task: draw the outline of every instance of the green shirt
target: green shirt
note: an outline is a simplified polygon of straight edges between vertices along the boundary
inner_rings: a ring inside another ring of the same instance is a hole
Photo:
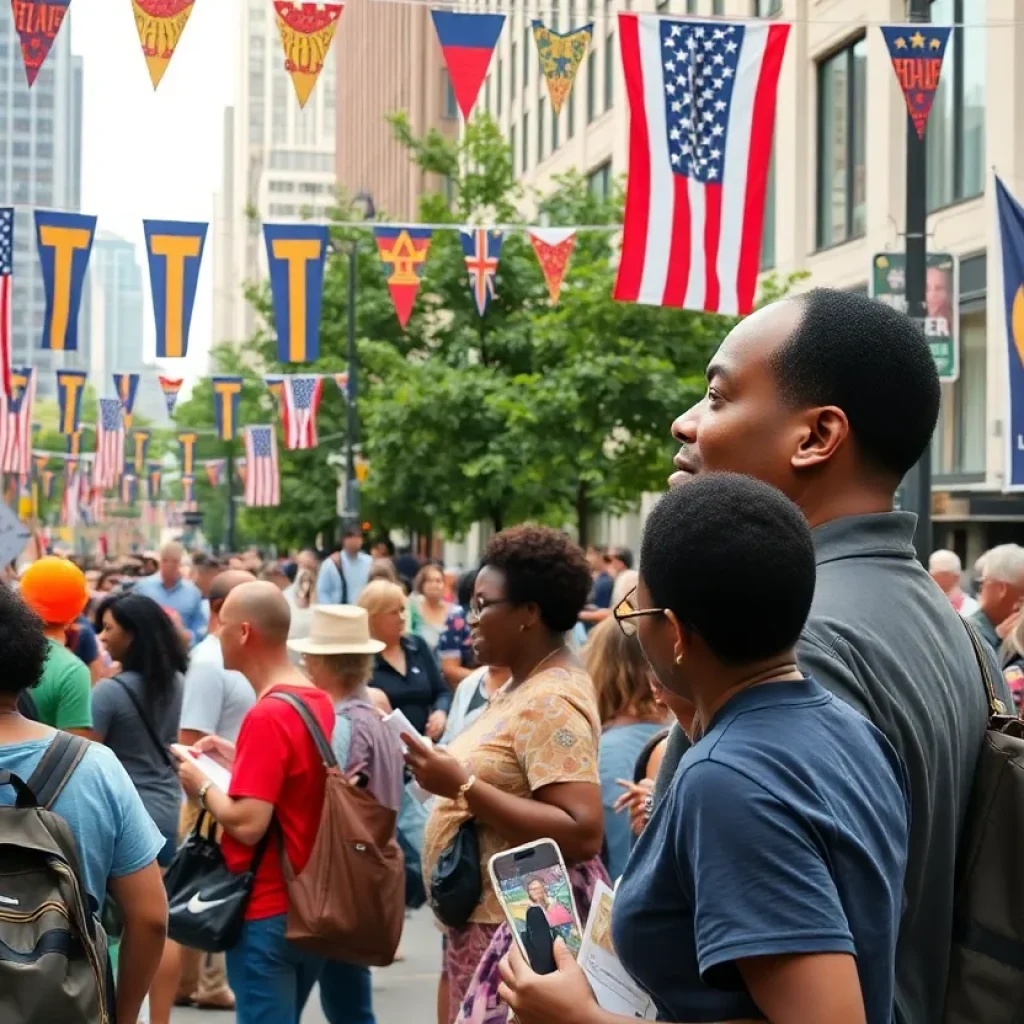
[[[61,729],[88,729],[92,727],[91,699],[91,677],[88,667],[74,654],[52,640],[48,640],[50,650],[40,682],[37,686],[28,691],[36,707],[38,720],[45,725]]]

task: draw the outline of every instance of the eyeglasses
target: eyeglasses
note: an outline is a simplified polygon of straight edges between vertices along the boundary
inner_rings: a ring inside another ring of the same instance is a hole
[[[490,607],[498,605],[513,603],[508,599],[496,599],[474,598],[469,605],[469,613],[472,617],[477,618]]]
[[[637,588],[634,587],[613,610],[613,616],[625,636],[632,637],[636,635],[637,629],[636,619],[649,616],[664,615],[665,609],[659,608],[642,609],[637,607]]]

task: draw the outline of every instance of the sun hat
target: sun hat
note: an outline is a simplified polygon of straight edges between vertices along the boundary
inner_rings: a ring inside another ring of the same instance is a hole
[[[381,652],[387,645],[370,637],[368,612],[361,607],[349,605],[319,605],[313,607],[309,634],[307,638],[289,640],[287,645],[289,649],[298,653],[318,655],[343,654],[371,654]]]
[[[49,555],[33,563],[25,570],[20,580],[20,590],[23,601],[48,625],[67,625],[73,622],[85,608],[89,598],[86,577],[79,567],[68,560]]]

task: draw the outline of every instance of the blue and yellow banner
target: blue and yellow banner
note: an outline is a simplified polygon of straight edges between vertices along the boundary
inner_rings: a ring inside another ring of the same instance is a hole
[[[320,325],[325,265],[329,235],[327,226],[309,225],[280,225],[264,224],[264,236],[267,250],[274,315],[278,341],[277,358],[281,363],[314,361],[319,357]]]
[[[215,376],[211,380],[215,410],[216,426],[219,439],[223,441],[232,441],[236,437],[239,407],[243,381],[242,376]]]
[[[122,478],[121,483],[121,492],[120,497],[122,505],[127,507],[135,505],[137,486],[137,479],[134,473],[125,473]]]
[[[84,283],[97,221],[97,217],[78,214],[36,210],[34,216],[45,294],[45,310],[41,347],[48,350],[61,351],[76,351],[78,346],[78,318]]]
[[[1008,340],[1008,384],[1009,398],[1008,427],[1004,431],[1006,450],[1006,465],[1005,490],[1024,490],[1024,208],[1010,192],[1002,180],[996,175],[996,199],[1001,242],[1006,324]]]
[[[136,477],[140,478],[144,475],[149,443],[152,433],[148,430],[133,430],[134,452],[134,457],[133,461]]]
[[[80,428],[66,435],[67,455],[77,458],[81,453],[81,446],[82,432]]]
[[[140,378],[140,373],[112,373],[116,393],[122,405],[124,427],[128,429],[132,428],[134,408],[137,396]]]
[[[194,477],[191,475],[182,475],[181,480],[183,495],[183,500],[190,505],[194,502]]]
[[[148,500],[155,501],[160,498],[161,490],[161,463],[157,461],[150,461],[148,472]]]
[[[75,434],[79,427],[82,401],[87,375],[85,371],[65,370],[58,370],[56,374],[57,380],[58,414],[58,429],[65,435]]]
[[[187,354],[189,332],[208,224],[191,222],[144,220],[144,229],[149,265],[156,329],[156,354],[158,358],[182,358]]]
[[[195,453],[195,448],[198,438],[198,434],[191,432],[178,433],[178,440],[180,447],[181,470],[183,474],[190,477],[194,475]]]

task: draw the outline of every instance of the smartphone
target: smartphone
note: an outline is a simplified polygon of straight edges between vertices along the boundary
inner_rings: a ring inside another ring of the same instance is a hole
[[[574,956],[578,954],[582,940],[582,931],[565,862],[556,843],[549,839],[542,839],[495,855],[489,860],[488,869],[491,881],[515,940],[523,954],[538,974],[554,973],[553,942],[560,937]]]

